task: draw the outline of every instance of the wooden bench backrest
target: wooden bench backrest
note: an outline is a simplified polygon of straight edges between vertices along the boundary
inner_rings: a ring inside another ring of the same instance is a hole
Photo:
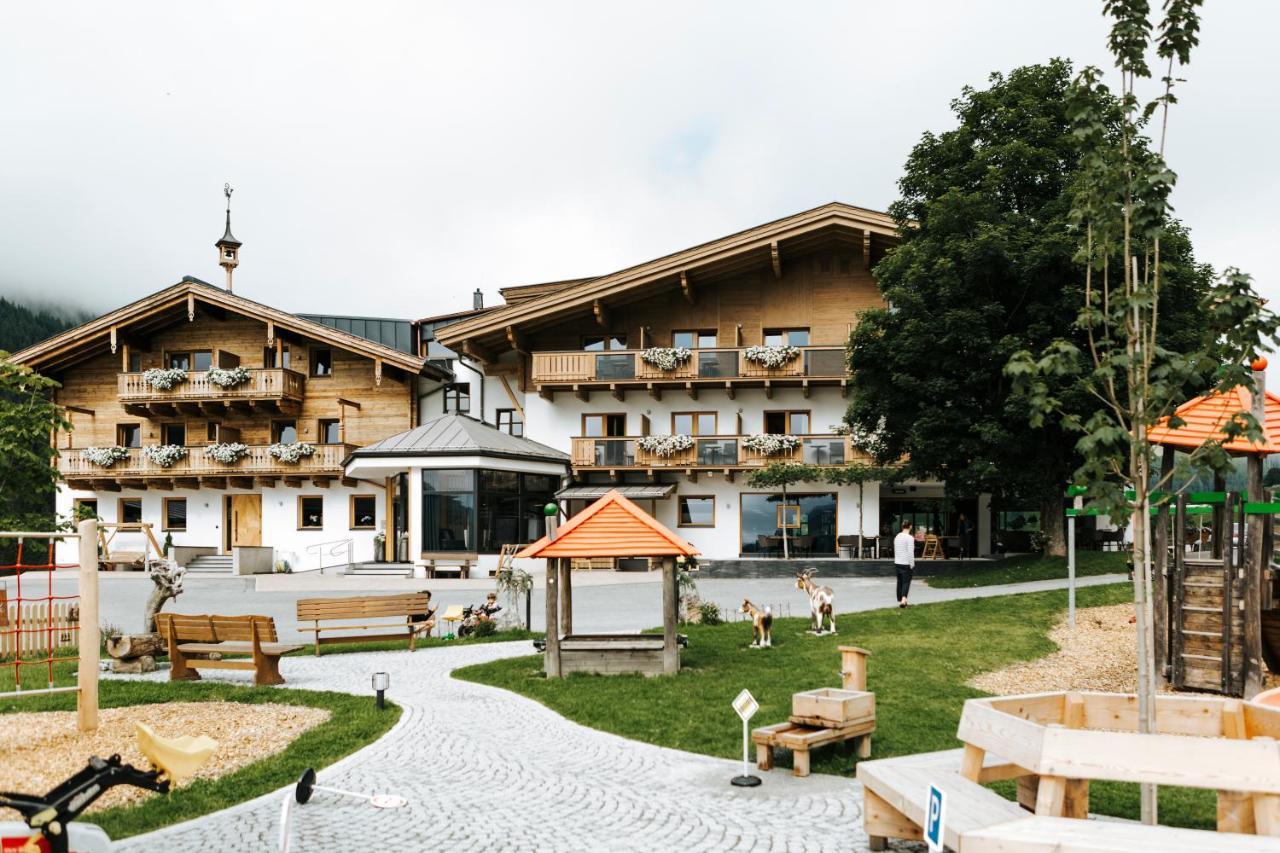
[[[426,615],[431,609],[429,596],[419,593],[406,594],[334,598],[322,598],[300,599],[297,603],[297,620],[302,621],[316,621],[403,617],[414,615]]]
[[[251,623],[257,622],[259,641],[266,643],[278,642],[273,617],[260,615],[241,615],[233,616],[211,615],[194,615],[162,612],[156,615],[157,630],[166,641],[172,631],[177,642],[248,642],[252,639]]]

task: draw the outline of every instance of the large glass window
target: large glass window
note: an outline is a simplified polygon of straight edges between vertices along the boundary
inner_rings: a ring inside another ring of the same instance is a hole
[[[698,330],[694,331],[673,331],[672,336],[672,347],[693,349],[704,348],[715,348],[717,344],[717,336],[715,330]]]
[[[272,437],[273,443],[290,444],[297,443],[298,439],[296,421],[290,420],[288,421],[274,421],[272,424]]]
[[[679,496],[679,527],[713,527],[715,522],[715,501],[713,497],[695,496]]]
[[[476,548],[476,513],[475,474],[474,470],[423,470],[422,475],[423,504],[422,509],[422,547],[424,552],[474,552]]]
[[[212,351],[206,350],[192,352],[192,366],[195,371],[208,371],[212,366],[212,360],[213,356]]]
[[[788,551],[792,556],[829,555],[836,552],[836,522],[838,506],[837,496],[831,493],[794,495],[789,493],[783,512],[778,511],[784,505],[781,493],[771,494],[742,494],[741,499],[741,553],[762,556],[781,556],[783,552],[781,520],[785,519],[787,525]]]
[[[686,435],[717,435],[717,412],[695,412],[693,413],[672,413],[672,433]]]
[[[803,435],[810,433],[810,413],[806,411],[765,411],[764,416],[764,432],[771,434]]]
[[[763,333],[763,343],[767,346],[780,346],[784,345],[797,346],[809,346],[810,338],[808,329],[793,328],[791,329],[766,329]]]

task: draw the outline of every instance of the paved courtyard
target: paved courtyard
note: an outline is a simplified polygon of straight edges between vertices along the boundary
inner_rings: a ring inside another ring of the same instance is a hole
[[[319,773],[320,784],[358,791],[396,793],[410,800],[405,809],[380,811],[358,801],[320,793],[294,813],[293,851],[542,850],[591,851],[737,850],[866,851],[868,841],[861,831],[861,791],[854,780],[822,775],[797,780],[784,770],[765,773],[762,787],[745,791],[728,785],[741,763],[641,744],[574,724],[538,704],[502,690],[454,680],[447,673],[459,666],[531,652],[528,642],[402,652],[290,658],[281,663],[291,688],[367,691],[370,672],[380,668],[392,674],[391,696],[406,709],[401,722],[381,740]],[[121,851],[273,851],[278,843],[282,795],[276,793],[225,811],[118,844]],[[726,703],[724,726],[737,725]]]

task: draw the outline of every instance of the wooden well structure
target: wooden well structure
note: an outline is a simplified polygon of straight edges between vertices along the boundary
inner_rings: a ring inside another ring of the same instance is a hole
[[[1148,432],[1150,442],[1162,446],[1161,475],[1173,471],[1177,450],[1191,451],[1210,441],[1222,441],[1226,452],[1247,458],[1246,493],[1227,492],[1221,477],[1216,478],[1214,491],[1178,495],[1174,501],[1164,500],[1153,510],[1153,578],[1154,622],[1157,670],[1177,688],[1197,689],[1250,698],[1262,688],[1263,662],[1272,672],[1280,672],[1280,593],[1273,561],[1275,516],[1280,513],[1280,505],[1263,485],[1263,465],[1267,455],[1280,452],[1280,397],[1264,391],[1265,359],[1254,364],[1255,394],[1243,388],[1197,397],[1176,409],[1177,427],[1166,418]],[[1260,442],[1240,437],[1227,440],[1222,429],[1241,411],[1250,412],[1264,430]],[[1209,548],[1188,554],[1188,519],[1197,515],[1211,516]]]
[[[543,558],[547,559],[545,675],[558,678],[573,672],[609,674],[638,673],[649,675],[673,674],[679,671],[679,652],[676,628],[678,617],[677,558],[698,555],[698,550],[613,489],[561,526],[549,522],[549,533],[517,554],[521,558]],[[648,557],[662,560],[663,634],[574,634],[571,559],[594,557]]]

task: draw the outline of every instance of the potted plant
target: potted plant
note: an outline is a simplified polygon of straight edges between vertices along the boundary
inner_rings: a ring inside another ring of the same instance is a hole
[[[693,353],[691,349],[683,347],[653,347],[641,350],[640,357],[643,362],[666,372],[674,371],[692,359]]]
[[[638,439],[637,444],[642,449],[663,458],[668,458],[693,447],[696,442],[692,436],[681,434],[673,435],[645,436]]]
[[[763,345],[748,347],[743,353],[745,360],[769,369],[776,369],[786,365],[800,355],[800,349],[790,345]]]
[[[292,443],[276,443],[268,446],[268,452],[273,458],[288,464],[297,464],[301,459],[311,457],[316,451],[315,446],[307,442],[296,442]]]
[[[169,390],[186,381],[188,372],[181,368],[150,368],[143,372],[142,376],[145,383],[156,390]]]
[[[800,445],[801,441],[797,436],[778,434],[756,434],[743,437],[742,442],[744,448],[761,453],[766,456],[774,456],[788,454],[792,452]]]
[[[150,462],[162,468],[170,468],[179,461],[187,457],[188,452],[186,447],[174,444],[166,444],[162,445],[150,445],[143,448],[143,453]]]
[[[248,369],[240,366],[227,369],[215,367],[210,369],[206,372],[206,377],[210,383],[224,389],[234,388],[248,381],[251,375]]]
[[[206,446],[204,450],[204,455],[223,465],[232,465],[236,463],[248,453],[248,447],[244,444],[237,442],[230,442],[226,443],[217,443]]]
[[[109,468],[118,462],[129,458],[129,452],[127,448],[121,446],[87,447],[81,451],[81,456],[95,466]]]

